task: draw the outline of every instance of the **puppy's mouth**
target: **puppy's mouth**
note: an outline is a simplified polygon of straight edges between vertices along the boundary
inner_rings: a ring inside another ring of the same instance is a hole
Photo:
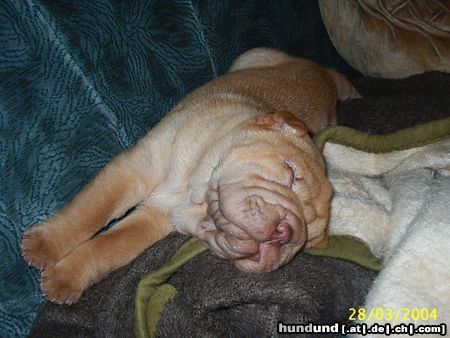
[[[266,272],[274,270],[286,263],[306,244],[306,229],[302,215],[297,202],[286,192],[280,194],[280,191],[269,186],[265,183],[264,187],[245,184],[238,182],[218,191],[209,191],[208,197],[208,216],[201,225],[201,233],[199,237],[207,243],[213,253],[220,257],[233,260],[236,267],[245,272]]]
[[[207,242],[212,252],[221,258],[234,260],[234,265],[243,272],[268,272],[274,270],[288,262],[305,244],[305,235],[294,235],[294,231],[289,224],[282,222],[277,228],[272,239],[262,242],[249,237],[247,238],[238,238],[228,234],[224,231],[220,229],[214,228],[210,225],[206,227],[209,228],[203,234],[202,239]],[[301,238],[293,241],[293,237],[299,237]],[[300,233],[303,228],[295,231]]]
[[[240,270],[246,272],[268,272],[276,269],[280,266],[285,263],[283,258],[281,244],[277,241],[269,241],[259,245],[258,253],[254,255],[247,258],[236,259],[233,264]]]
[[[235,266],[242,271],[247,272],[268,272],[276,269],[280,266],[286,263],[291,256],[286,249],[298,247],[301,243],[289,243],[292,234],[286,234],[286,232],[292,232],[289,225],[281,223],[279,227],[282,227],[286,229],[279,231],[280,237],[258,244],[258,251],[254,254],[248,257],[239,258],[234,261]]]

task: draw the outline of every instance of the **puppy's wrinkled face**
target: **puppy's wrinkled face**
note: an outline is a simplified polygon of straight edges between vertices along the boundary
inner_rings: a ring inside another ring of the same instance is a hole
[[[211,250],[220,257],[234,260],[236,267],[247,272],[267,272],[275,269],[291,260],[295,254],[306,246],[313,247],[326,246],[331,190],[325,175],[324,165],[319,152],[312,143],[303,124],[289,113],[271,113],[259,118],[256,125],[260,129],[268,129],[259,132],[259,138],[250,137],[248,143],[244,143],[232,149],[221,165],[207,192],[208,215],[201,225],[200,238],[207,242]]]

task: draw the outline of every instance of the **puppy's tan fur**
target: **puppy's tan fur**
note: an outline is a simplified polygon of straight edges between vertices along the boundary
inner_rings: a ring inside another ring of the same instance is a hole
[[[74,303],[84,290],[110,272],[128,263],[144,250],[174,230],[195,235],[206,242],[217,255],[234,260],[237,267],[248,272],[270,271],[286,263],[303,247],[325,247],[327,243],[327,228],[331,191],[320,154],[308,137],[308,129],[314,133],[335,121],[336,100],[360,96],[345,78],[333,70],[323,68],[312,62],[271,49],[258,48],[241,55],[232,66],[229,73],[194,91],[182,101],[134,147],[115,158],[64,208],[51,218],[25,232],[22,245],[23,255],[30,264],[43,270],[41,278],[42,291],[47,298],[58,303]],[[134,211],[110,229],[93,237],[101,228],[135,206]]]

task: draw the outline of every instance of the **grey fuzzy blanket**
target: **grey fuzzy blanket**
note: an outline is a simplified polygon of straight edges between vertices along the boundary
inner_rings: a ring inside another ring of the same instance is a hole
[[[212,256],[208,251],[196,257],[179,270],[169,281],[178,291],[178,295],[165,308],[158,329],[158,336],[167,337],[174,336],[197,337],[238,336],[256,337],[275,334],[278,321],[295,323],[347,321],[349,313],[347,308],[361,305],[369,287],[376,274],[353,263],[330,258],[318,257],[300,254],[288,265],[272,273],[260,275],[240,273],[230,262]],[[139,278],[165,264],[189,237],[179,234],[173,234],[149,249],[131,264],[117,271],[85,292],[78,303],[71,306],[61,306],[47,303],[39,314],[30,335],[32,337],[134,337],[134,295]]]

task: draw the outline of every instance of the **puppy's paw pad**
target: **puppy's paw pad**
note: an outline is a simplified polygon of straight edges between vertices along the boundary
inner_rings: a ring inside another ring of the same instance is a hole
[[[30,229],[25,232],[22,238],[21,249],[22,255],[25,261],[30,265],[42,270],[47,266],[51,266],[57,263],[60,259],[57,249],[48,238],[50,234],[46,231],[42,225]]]
[[[56,265],[44,271],[41,276],[41,289],[44,297],[54,303],[62,305],[63,304],[68,304],[70,305],[77,302],[84,289],[77,274],[65,268],[64,264],[56,264]]]

